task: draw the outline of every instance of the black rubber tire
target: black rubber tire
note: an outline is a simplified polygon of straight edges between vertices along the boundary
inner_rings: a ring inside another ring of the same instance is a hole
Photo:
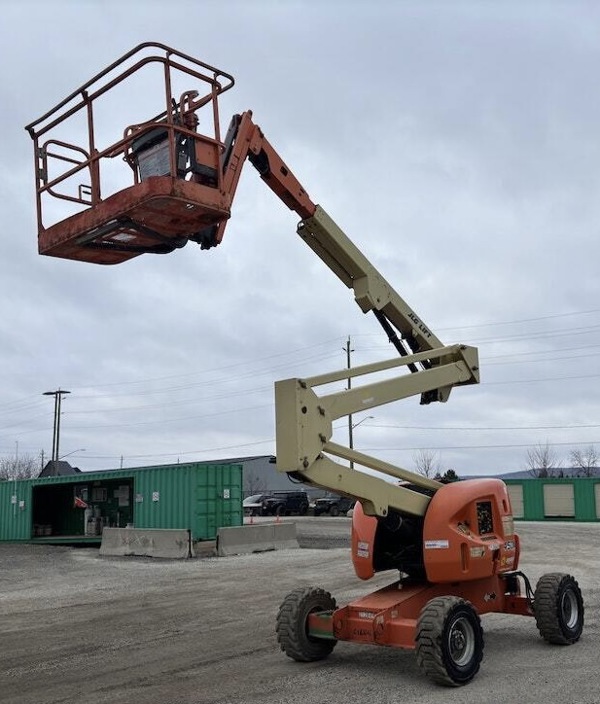
[[[417,623],[416,638],[416,652],[418,664],[425,674],[438,684],[454,687],[464,685],[471,681],[479,670],[483,656],[484,644],[483,633],[479,616],[470,602],[456,596],[447,596],[433,598],[423,607]]]
[[[570,645],[579,640],[583,629],[584,621],[584,606],[582,594],[577,582],[571,575],[560,573],[550,573],[542,576],[538,581],[534,595],[534,613],[537,627],[541,635],[549,644]]]
[[[335,505],[332,505],[329,512],[332,517],[336,517],[339,516],[339,508],[337,504],[333,504]]]
[[[277,516],[281,516],[285,514],[283,505],[278,505],[275,509],[273,513],[273,515]]]
[[[308,513],[309,505],[307,504],[302,504],[300,507],[299,514],[302,516],[306,515]]]
[[[281,648],[288,657],[300,662],[308,662],[322,660],[330,654],[337,643],[337,640],[313,638],[307,634],[307,621],[309,613],[335,610],[336,606],[335,600],[330,593],[320,588],[308,587],[297,589],[288,594],[281,605],[277,616],[276,627],[277,639]]]

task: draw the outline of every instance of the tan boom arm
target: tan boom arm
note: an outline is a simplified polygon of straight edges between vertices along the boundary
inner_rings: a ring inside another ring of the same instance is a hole
[[[447,400],[453,386],[479,383],[478,355],[476,348],[459,345],[445,347],[393,288],[319,205],[314,206],[305,191],[251,119],[251,113],[244,113],[239,122],[240,128],[234,145],[234,189],[246,154],[260,173],[261,177],[286,205],[304,217],[298,225],[298,234],[349,289],[353,289],[356,302],[364,313],[373,311],[402,356],[389,361],[376,363],[307,379],[289,379],[275,384],[277,470],[293,475],[304,482],[361,500],[366,513],[386,517],[390,508],[413,515],[424,515],[431,496],[442,484],[415,473],[394,466],[332,442],[333,420],[414,395],[420,395],[422,403]],[[314,388],[344,380],[382,372],[402,367],[409,371],[392,378],[371,382],[345,391],[318,396]],[[350,467],[359,465],[428,491],[423,493]],[[334,461],[331,457],[351,462],[351,466]]]
[[[361,500],[366,513],[386,517],[390,508],[414,515],[424,515],[429,500],[428,496],[333,461],[330,456],[350,461],[393,478],[433,491],[440,487],[439,483],[332,442],[333,422],[339,418],[437,388],[475,382],[477,378],[477,352],[475,348],[458,345],[382,362],[375,363],[305,379],[289,379],[275,383],[277,470],[293,474],[305,482]],[[343,391],[318,396],[314,388],[349,378],[355,378],[421,362],[426,358],[445,361],[428,369],[383,380],[375,381]]]
[[[372,311],[401,355],[443,348],[442,343],[320,206],[314,204],[303,187],[252,119],[251,110],[233,117],[228,133],[232,145],[223,176],[225,190],[232,201],[246,158],[254,165],[263,180],[284,203],[302,217],[297,230],[300,236],[348,288],[353,289],[356,302],[364,313]],[[474,378],[435,387],[421,392],[421,402],[446,401],[453,385],[460,383],[477,383]],[[415,362],[406,363],[411,373],[438,364],[444,364],[446,360],[426,356]],[[216,242],[221,241],[222,229]]]

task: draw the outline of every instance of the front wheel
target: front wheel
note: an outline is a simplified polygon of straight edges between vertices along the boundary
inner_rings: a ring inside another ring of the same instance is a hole
[[[314,612],[333,611],[336,607],[336,602],[330,593],[320,588],[309,587],[295,589],[286,597],[280,607],[277,617],[276,627],[277,639],[281,648],[289,658],[302,662],[309,662],[324,659],[331,653],[337,642],[333,639],[314,638],[308,634],[308,615]]]
[[[460,686],[469,683],[479,670],[483,656],[484,640],[479,616],[473,606],[467,601],[459,597],[448,596],[434,598],[427,603],[422,610],[417,623],[416,648],[417,662],[426,675],[439,684],[449,686]]]
[[[578,583],[571,575],[559,573],[549,573],[541,577],[536,586],[534,597],[534,613],[537,627],[542,637],[549,643],[554,644],[567,645],[575,643],[580,637],[583,629],[584,619],[584,609],[583,598]]]

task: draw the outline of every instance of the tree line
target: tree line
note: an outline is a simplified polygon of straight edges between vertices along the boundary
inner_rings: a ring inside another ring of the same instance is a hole
[[[41,464],[40,457],[25,454],[18,457],[0,459],[0,481],[27,479],[39,476],[41,469]]]
[[[583,449],[571,449],[566,458],[561,458],[549,444],[545,443],[529,448],[526,452],[525,469],[531,477],[538,478],[585,477],[600,476],[600,457],[594,445],[590,445]],[[443,470],[438,454],[429,450],[419,450],[413,457],[415,471],[425,477],[445,482],[454,481],[460,478],[454,469]]]
[[[566,467],[564,458],[559,457],[552,447],[545,443],[528,449],[526,455],[526,468],[530,475],[537,478],[584,477],[600,476],[599,456],[594,444],[582,449],[573,449],[569,452]]]

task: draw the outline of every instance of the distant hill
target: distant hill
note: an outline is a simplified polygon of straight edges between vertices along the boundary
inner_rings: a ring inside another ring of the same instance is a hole
[[[553,469],[550,478],[564,478],[581,477],[581,469],[576,467],[567,467],[565,468],[557,468]],[[501,479],[531,479],[535,478],[529,470],[523,470],[495,475]],[[591,476],[600,477],[600,468],[593,468]]]

